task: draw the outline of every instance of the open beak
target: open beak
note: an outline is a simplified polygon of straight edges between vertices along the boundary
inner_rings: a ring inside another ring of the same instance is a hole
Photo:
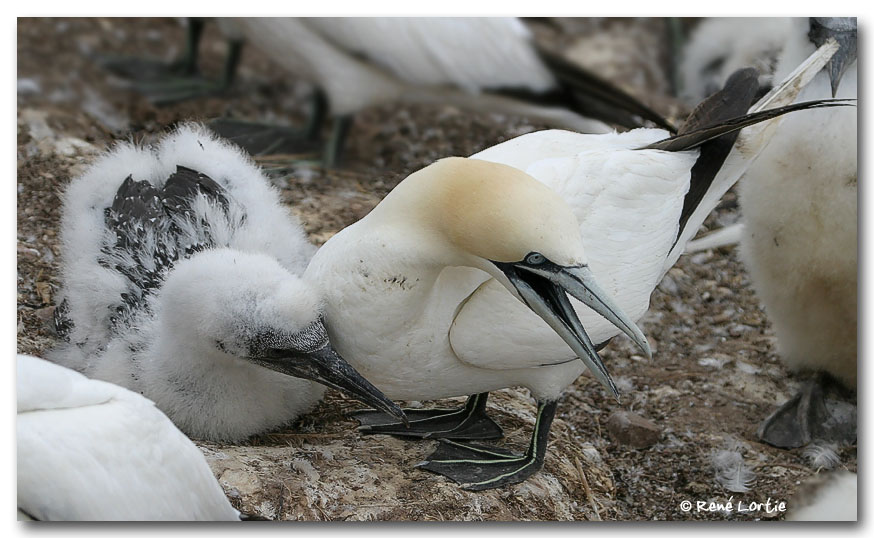
[[[573,296],[609,321],[626,334],[651,358],[651,350],[645,337],[636,325],[596,283],[591,271],[586,265],[567,267],[548,262],[537,266],[504,263],[499,265],[526,304],[530,308],[556,331],[586,365],[595,377],[618,397],[618,392],[596,349],[581,323],[567,295]]]
[[[845,17],[841,18],[811,18],[809,36],[810,40],[818,47],[822,46],[828,39],[833,38],[838,42],[839,48],[826,66],[829,72],[832,93],[832,97],[835,97],[841,79],[848,68],[857,58],[857,22],[855,17]]]
[[[381,410],[401,420],[405,425],[409,425],[408,419],[399,407],[368,381],[335,351],[329,343],[316,351],[306,352],[290,350],[282,354],[271,353],[270,357],[249,358],[255,363],[272,370],[295,377],[312,380],[326,386],[340,390],[373,407]]]

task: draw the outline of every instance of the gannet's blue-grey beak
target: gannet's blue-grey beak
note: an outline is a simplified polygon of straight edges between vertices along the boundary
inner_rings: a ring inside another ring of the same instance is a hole
[[[810,18],[810,30],[808,36],[811,42],[820,48],[829,38],[833,38],[839,43],[839,49],[832,57],[826,67],[829,71],[832,93],[832,97],[835,97],[841,79],[847,69],[857,58],[857,19],[853,17],[815,18]]]
[[[306,351],[295,349],[270,349],[262,351],[257,357],[247,357],[253,362],[269,369],[291,376],[311,380],[326,386],[335,388],[393,416],[408,425],[408,420],[402,410],[341,357],[328,343],[316,350]]]
[[[512,263],[492,262],[502,270],[528,307],[551,326],[573,350],[597,379],[618,397],[618,392],[594,345],[582,325],[566,294],[573,296],[609,321],[626,334],[651,358],[651,350],[645,336],[635,324],[596,283],[591,270],[586,266],[562,266],[554,263],[537,253],[531,253],[522,262]]]

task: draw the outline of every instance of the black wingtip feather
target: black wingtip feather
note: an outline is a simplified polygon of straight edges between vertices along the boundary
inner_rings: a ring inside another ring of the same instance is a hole
[[[722,89],[707,98],[695,108],[681,127],[677,136],[686,136],[699,130],[717,126],[728,119],[745,114],[754,101],[759,86],[757,69],[746,68],[735,71],[729,78]],[[730,152],[738,136],[738,132],[732,132],[702,145],[699,157],[692,169],[689,189],[685,197],[679,221],[679,228],[682,233],[689,219],[707,192]]]
[[[744,115],[726,120],[717,125],[702,128],[683,134],[679,134],[638,149],[658,149],[666,151],[683,151],[694,148],[714,139],[740,130],[746,127],[781,116],[788,113],[803,110],[847,106],[855,106],[856,99],[823,99],[793,104]]]

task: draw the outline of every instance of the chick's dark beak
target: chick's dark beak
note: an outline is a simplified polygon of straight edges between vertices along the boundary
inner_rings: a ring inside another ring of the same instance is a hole
[[[326,386],[340,390],[373,407],[381,410],[397,418],[408,425],[408,420],[402,410],[341,357],[328,343],[318,350],[305,352],[294,350],[271,350],[270,356],[252,357],[252,361],[264,367],[291,376],[311,380]]]

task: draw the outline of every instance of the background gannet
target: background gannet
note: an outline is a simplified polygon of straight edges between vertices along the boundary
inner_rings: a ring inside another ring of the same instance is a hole
[[[17,355],[17,407],[16,432],[18,509],[33,519],[57,521],[141,520],[239,520],[239,512],[232,507],[212,473],[201,451],[148,400],[140,395],[109,383],[89,379],[78,373],[33,356]]]
[[[326,152],[326,163],[333,164],[339,156],[353,114],[364,108],[387,102],[444,103],[471,110],[515,114],[583,132],[607,132],[611,130],[604,122],[634,128],[650,121],[662,127],[673,128],[661,116],[624,91],[556,55],[535,46],[529,31],[520,19],[491,17],[457,18],[362,17],[356,18],[253,18],[231,19],[240,35],[295,77],[313,83],[325,96],[314,103],[326,106],[335,122]],[[216,130],[256,154],[262,150],[266,127],[220,120],[212,124]],[[275,138],[288,136],[288,129],[270,129]],[[317,119],[326,113],[321,108],[313,114]]]
[[[400,410],[357,373],[332,349],[323,326],[320,296],[298,277],[313,250],[295,219],[280,205],[276,192],[243,153],[195,125],[185,125],[163,139],[154,151],[123,143],[98,161],[82,176],[72,182],[65,194],[62,221],[63,288],[55,319],[58,331],[69,342],[54,349],[49,358],[91,376],[130,388],[152,400],[185,432],[199,438],[234,441],[287,423],[319,401],[325,388],[300,377],[338,388],[397,414]]]
[[[522,481],[542,466],[549,429],[559,395],[586,367],[610,390],[617,391],[594,349],[622,330],[648,353],[648,345],[632,322],[645,312],[651,292],[707,214],[765,144],[774,127],[759,126],[746,135],[741,146],[729,155],[734,140],[710,139],[792,109],[769,111],[738,122],[752,101],[757,85],[754,69],[733,76],[726,89],[695,111],[678,137],[668,138],[664,130],[638,130],[623,134],[591,135],[550,130],[524,135],[464,159],[445,159],[407,177],[368,216],[332,237],[314,257],[305,274],[319,281],[326,300],[327,326],[335,346],[384,391],[399,399],[428,399],[473,394],[464,410],[418,413],[408,430],[397,427],[373,413],[361,415],[365,432],[441,438],[483,439],[501,434],[482,415],[487,391],[519,385],[529,388],[539,405],[529,451],[520,457],[491,448],[446,441],[423,465],[476,490]],[[754,109],[790,101],[835,49],[825,47]],[[574,312],[565,292],[591,307]]]
[[[848,399],[835,384],[833,379],[854,392],[856,387],[857,345],[857,124],[856,109],[814,111],[787,118],[770,144],[740,183],[740,204],[744,226],[740,250],[754,286],[776,331],[778,352],[789,369],[823,372],[763,423],[758,434],[767,442],[782,447],[798,447],[818,438],[845,441],[855,440],[855,412],[836,402]],[[836,37],[841,47],[825,68],[799,96],[798,100],[830,97],[855,98],[857,94],[856,19],[813,19],[794,20],[776,74],[781,77],[827,38]],[[837,400],[826,404],[825,397]]]

